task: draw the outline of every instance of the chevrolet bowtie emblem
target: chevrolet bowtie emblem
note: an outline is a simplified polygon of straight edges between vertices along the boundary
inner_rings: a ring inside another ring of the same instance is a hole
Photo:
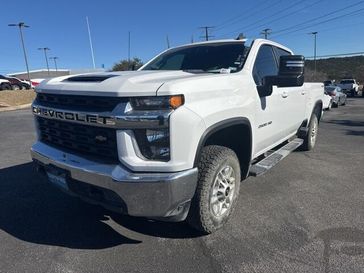
[[[107,141],[107,137],[100,135],[99,135],[95,137],[95,140],[99,142],[106,142]]]

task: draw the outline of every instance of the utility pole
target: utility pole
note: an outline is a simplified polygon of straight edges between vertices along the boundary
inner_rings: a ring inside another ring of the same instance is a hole
[[[200,29],[203,29],[205,33],[203,36],[200,37],[203,38],[207,41],[209,41],[209,39],[215,37],[209,34],[209,30],[214,28],[216,27],[210,26],[202,26],[204,27],[200,27]]]
[[[128,35],[128,70],[130,70],[130,59],[131,43],[131,33],[129,30]]]
[[[317,63],[317,36],[318,32],[312,32],[308,34],[315,36],[314,37],[314,79],[316,79]]]
[[[265,36],[264,37],[266,40],[268,37],[268,35],[270,35],[272,31],[271,29],[267,28],[261,31],[263,32],[259,33]]]
[[[47,51],[51,50],[49,49],[51,48],[45,47],[41,48],[38,48],[38,50],[43,50],[44,52],[46,63],[48,73],[48,77],[50,77],[49,63],[48,62]]]
[[[57,57],[49,57],[49,59],[53,59],[56,71],[56,77],[57,75],[58,70],[57,63],[57,59],[60,59]]]
[[[171,48],[170,47],[170,44],[169,37],[167,34],[166,39],[167,45],[167,49]]]
[[[95,69],[96,69],[95,61],[94,52],[92,41],[90,28],[89,23],[88,16],[86,16],[86,20],[88,32],[90,46],[92,61],[94,70]]]
[[[191,44],[195,43],[194,42],[194,35],[192,33],[191,40]]]
[[[24,41],[22,30],[22,28],[28,28],[30,27],[23,22],[21,22],[17,24],[8,24],[8,26],[13,27],[18,27],[19,29],[21,40],[23,51],[26,67],[28,79],[30,86],[32,86],[30,77],[29,68],[27,57]]]

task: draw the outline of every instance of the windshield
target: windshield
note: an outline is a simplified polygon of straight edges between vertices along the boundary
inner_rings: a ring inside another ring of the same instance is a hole
[[[354,80],[343,80],[342,79],[341,84],[353,84],[354,82]]]
[[[219,73],[223,71],[230,73],[233,73],[241,70],[245,60],[246,54],[246,48],[243,43],[218,43],[214,44],[208,44],[184,47],[173,49],[166,52],[155,59],[141,70],[182,70],[192,72],[204,72]]]

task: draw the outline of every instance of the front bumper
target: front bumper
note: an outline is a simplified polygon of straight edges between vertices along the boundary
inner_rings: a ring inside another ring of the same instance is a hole
[[[87,201],[99,204],[109,209],[125,214],[150,218],[174,221],[180,221],[184,220],[188,213],[190,202],[195,192],[197,181],[197,168],[179,172],[167,173],[134,173],[129,171],[121,165],[117,165],[101,163],[96,160],[91,160],[69,153],[59,150],[40,142],[36,142],[31,149],[31,155],[40,170],[48,171],[48,168],[57,168],[63,170],[67,173],[67,192],[78,196]]]

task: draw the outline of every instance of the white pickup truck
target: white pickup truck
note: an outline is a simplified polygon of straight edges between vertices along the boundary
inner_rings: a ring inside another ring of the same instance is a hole
[[[349,94],[352,96],[358,95],[359,89],[359,85],[356,81],[355,79],[342,79],[338,85],[342,90],[344,93]]]
[[[121,213],[166,221],[186,221],[195,228],[205,233],[210,233],[222,227],[229,218],[237,202],[240,184],[248,175],[257,176],[262,174],[299,146],[304,150],[311,150],[315,145],[319,122],[322,113],[323,85],[318,83],[304,83],[304,56],[293,55],[290,49],[269,40],[256,39],[249,46],[245,40],[225,40],[196,43],[170,49],[155,57],[137,71],[101,73],[62,77],[46,80],[36,87],[37,96],[32,106],[32,110],[35,117],[38,139],[31,149],[32,157],[38,169],[46,174],[51,182],[71,194]]]

